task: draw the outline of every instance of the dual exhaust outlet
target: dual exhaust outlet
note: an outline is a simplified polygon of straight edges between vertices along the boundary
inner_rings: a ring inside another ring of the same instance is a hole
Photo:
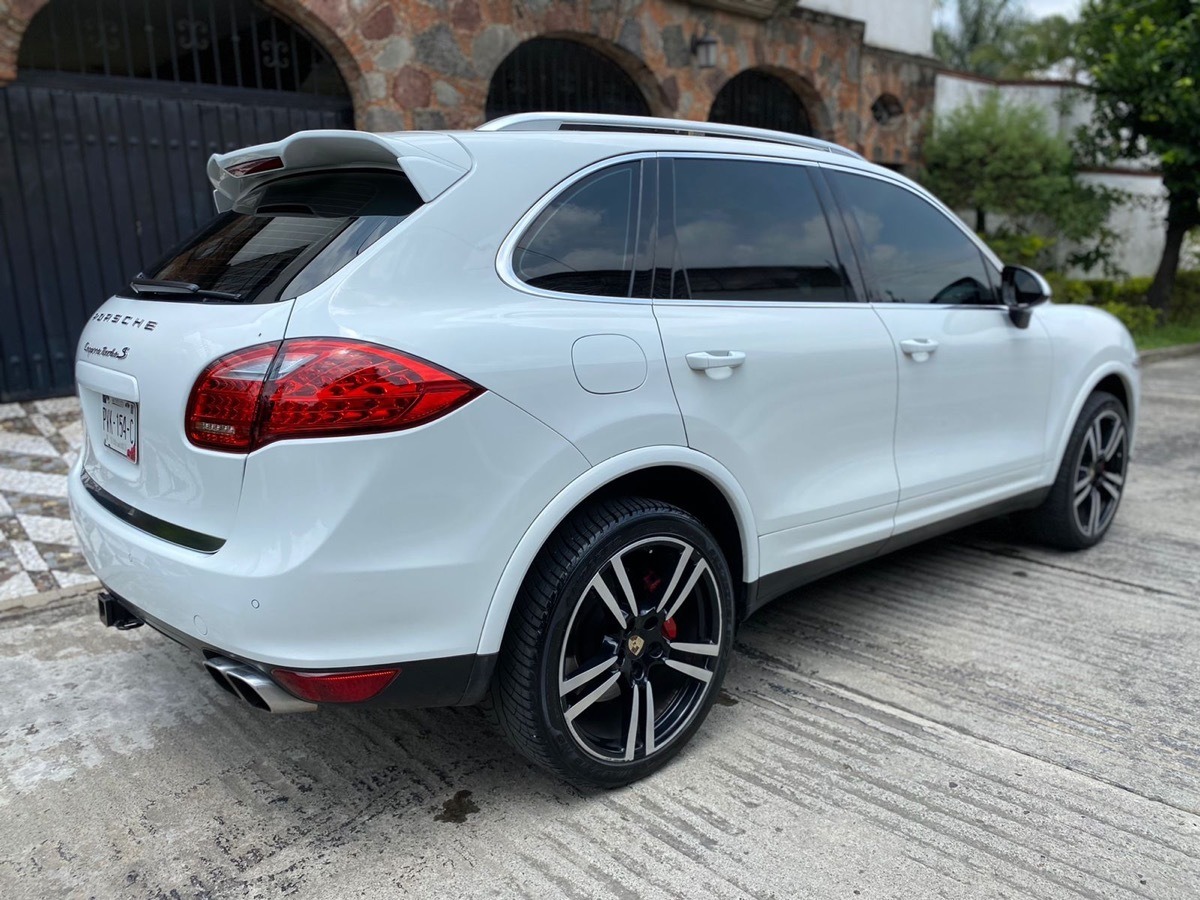
[[[205,667],[214,680],[222,689],[243,700],[253,707],[272,713],[291,713],[316,711],[317,704],[298,699],[286,691],[259,670],[219,655],[205,660]],[[98,614],[103,625],[121,630],[129,630],[143,626],[145,622],[121,602],[119,598],[107,591],[101,591],[98,596]]]
[[[256,668],[218,656],[207,659],[204,664],[211,677],[221,688],[243,700],[253,707],[272,713],[289,713],[317,711],[317,705],[294,697]]]

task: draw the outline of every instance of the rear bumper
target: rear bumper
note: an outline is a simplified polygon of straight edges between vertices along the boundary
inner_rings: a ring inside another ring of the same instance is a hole
[[[135,518],[102,504],[84,485],[82,457],[68,480],[68,498],[84,556],[103,584],[161,629],[187,644],[266,667],[314,671],[353,670],[406,662],[411,672],[424,667],[446,671],[438,680],[468,681],[496,585],[522,535],[549,501],[586,468],[586,462],[569,442],[503,399],[489,393],[430,425],[399,433],[340,439],[282,441],[247,456],[238,509],[220,547],[206,553],[137,525]],[[206,501],[201,485],[192,487],[198,504]],[[440,702],[450,692],[440,691],[422,703]],[[162,490],[170,489],[169,471],[161,473]],[[159,467],[161,461],[147,455],[144,466]]]
[[[409,661],[395,661],[389,664],[399,669],[399,673],[384,690],[371,699],[348,705],[382,708],[412,708],[472,705],[483,699],[496,663],[497,655],[464,654],[457,656]],[[109,598],[107,605],[102,598],[102,608],[116,606],[128,617],[118,615],[118,622],[128,622],[128,618],[136,619],[208,660],[231,659],[260,673],[281,691],[287,692],[274,678],[271,672],[273,666],[265,662],[239,656],[171,626],[113,592],[105,591]],[[293,708],[272,711],[299,711],[307,704],[297,700]],[[355,670],[323,668],[322,672]]]

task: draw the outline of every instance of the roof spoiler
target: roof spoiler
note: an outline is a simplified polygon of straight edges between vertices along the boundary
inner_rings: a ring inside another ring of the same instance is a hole
[[[330,129],[299,132],[279,141],[211,156],[207,168],[218,212],[229,211],[240,198],[262,183],[286,174],[308,170],[350,167],[356,165],[390,168],[404,173],[424,202],[434,199],[462,177],[470,168],[472,159],[466,149],[451,136],[434,132],[410,132],[386,136],[356,131]]]

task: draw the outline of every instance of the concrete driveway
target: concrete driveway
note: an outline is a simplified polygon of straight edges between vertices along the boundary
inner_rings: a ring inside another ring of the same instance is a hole
[[[1200,886],[1200,356],[1147,367],[1143,421],[1131,488],[1110,537],[1097,550],[1068,556],[1024,545],[1001,523],[957,534],[812,586],[767,608],[744,628],[721,702],[682,759],[648,782],[607,794],[582,794],[525,765],[469,709],[379,713],[336,711],[273,718],[237,704],[211,684],[194,658],[148,629],[122,635],[99,627],[89,600],[70,599],[0,620],[0,897],[618,897],[1198,897]]]

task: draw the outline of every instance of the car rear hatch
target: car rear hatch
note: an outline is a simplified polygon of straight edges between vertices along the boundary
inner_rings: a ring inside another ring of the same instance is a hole
[[[282,141],[214,157],[209,165],[219,216],[146,270],[90,317],[78,345],[76,374],[86,433],[82,477],[93,498],[135,526],[174,543],[210,553],[219,549],[232,527],[241,493],[245,454],[196,447],[188,438],[184,423],[190,395],[199,375],[216,359],[245,348],[283,340],[295,297],[323,285],[377,239],[466,173],[470,160],[462,146],[448,136],[433,134],[386,138],[361,132],[303,132]],[[238,377],[261,378],[265,372],[245,371]]]

